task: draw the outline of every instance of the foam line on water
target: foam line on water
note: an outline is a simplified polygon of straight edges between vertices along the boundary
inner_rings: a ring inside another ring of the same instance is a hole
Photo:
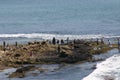
[[[97,69],[94,71],[89,75],[82,80],[120,80],[120,54],[116,54],[118,55],[115,55],[109,58],[105,61],[104,61],[101,63],[97,65]]]
[[[116,36],[106,35],[100,34],[94,35],[96,34],[82,35],[73,35],[67,34],[63,35],[59,34],[47,34],[43,33],[45,34],[41,33],[33,33],[29,34],[0,34],[0,38],[36,38],[49,39],[53,39],[51,38],[55,37],[59,39],[64,39],[68,37],[71,39],[89,39],[94,38],[92,39],[96,38],[100,38],[104,37],[105,38],[109,38],[120,37],[120,36]]]

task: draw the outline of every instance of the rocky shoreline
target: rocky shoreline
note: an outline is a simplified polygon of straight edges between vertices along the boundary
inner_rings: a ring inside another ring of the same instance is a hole
[[[110,50],[114,48],[117,48],[117,45],[115,44],[106,44],[101,41],[79,40],[74,40],[66,43],[58,44],[60,43],[51,43],[48,41],[40,41],[42,42],[36,41],[32,42],[28,42],[28,44],[18,44],[16,41],[15,45],[9,45],[9,46],[4,43],[2,44],[4,45],[0,46],[0,55],[1,53],[0,63],[2,66],[11,67],[21,67],[20,70],[21,70],[19,73],[19,69],[15,72],[8,77],[24,77],[25,72],[32,70],[30,69],[34,70],[37,68],[33,66],[24,67],[23,65],[26,64],[50,64],[55,63],[59,64],[64,63],[73,63],[85,61],[94,61],[92,57],[94,54],[98,54],[108,52],[106,51]],[[44,71],[44,69],[39,69],[42,71]],[[24,70],[27,69],[27,71]]]
[[[37,42],[38,41],[32,42],[28,42],[28,44],[22,44],[24,45],[19,44],[19,46],[16,42],[16,45],[10,45],[6,47],[5,46],[5,50],[4,52],[4,48],[2,45],[0,51],[1,56],[0,60],[2,64],[2,62],[6,63],[23,64],[21,63],[26,64],[47,63],[59,63],[63,62],[68,63],[72,63],[85,60],[90,60],[92,59],[92,55],[95,54],[103,53],[109,50],[118,47],[113,45],[112,46],[111,48],[108,44],[100,43],[100,42],[98,43],[95,41],[76,40],[74,43],[71,42],[63,44],[56,44],[48,43],[47,41]]]

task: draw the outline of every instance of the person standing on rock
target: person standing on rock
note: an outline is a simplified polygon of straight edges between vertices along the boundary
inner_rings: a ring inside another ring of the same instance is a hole
[[[16,49],[18,46],[18,42],[16,40],[15,45]]]
[[[52,40],[52,44],[56,45],[54,44],[56,44],[56,40],[54,36],[53,38]]]
[[[69,42],[69,37],[67,37],[67,45]]]
[[[59,40],[57,40],[57,44],[59,44]]]
[[[96,42],[98,46],[99,44],[99,39],[97,37],[97,41]]]
[[[75,38],[73,41],[73,44],[77,43],[76,42]]]
[[[7,42],[3,41],[3,51],[6,51],[6,43]]]
[[[108,40],[108,45],[111,45],[109,38]]]
[[[104,38],[101,38],[101,44],[104,44]]]
[[[62,38],[61,40],[61,44],[64,44],[64,40]]]

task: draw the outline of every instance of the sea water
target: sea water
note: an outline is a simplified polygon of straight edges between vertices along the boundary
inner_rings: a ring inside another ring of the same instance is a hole
[[[7,38],[7,39],[12,37],[13,38],[33,38],[46,39],[50,39],[53,37],[64,38],[69,37],[73,39],[74,38],[93,38],[109,36],[119,36],[120,34],[120,9],[120,0],[73,0],[66,0],[68,1],[62,0],[0,0],[0,39],[3,40]]]
[[[52,37],[63,38],[65,38],[64,39],[68,37],[71,39],[77,39],[75,38],[82,39],[99,38],[104,37],[109,38],[116,37],[120,37],[120,0],[0,0],[0,42],[4,41],[13,42],[18,41],[22,42],[32,40],[52,39]],[[82,78],[86,79],[92,79],[88,76],[92,71],[93,71],[91,68],[90,63],[86,63],[82,64],[78,64],[76,65],[74,64],[69,67],[65,68],[63,68],[57,72],[40,74],[38,77],[28,77],[23,80],[27,80],[29,79],[33,80],[40,80],[38,79],[47,80],[74,80],[72,79],[78,80],[82,80]],[[119,67],[116,62],[117,67],[115,68],[110,65],[111,66],[116,74],[112,77],[120,76],[116,72]],[[113,62],[116,58],[116,61],[119,61],[119,56],[115,58],[114,57],[107,60],[107,63],[108,61],[113,59]],[[96,71],[91,74],[94,78],[94,75],[100,76],[102,75],[98,75],[99,71],[97,73]],[[6,80],[8,79],[3,76],[1,76],[1,79]],[[1,73],[1,75],[5,75],[2,72]],[[89,77],[83,78],[86,76],[87,76]],[[20,79],[16,79],[14,80],[18,80]],[[100,68],[101,70],[101,67],[97,67]],[[95,78],[98,79],[99,77]],[[94,64],[95,63],[91,64],[94,65]]]

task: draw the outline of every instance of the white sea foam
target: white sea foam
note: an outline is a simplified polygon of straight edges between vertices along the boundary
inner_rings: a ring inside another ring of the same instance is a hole
[[[71,39],[89,39],[94,38],[92,39],[97,38],[102,38],[102,37],[106,38],[119,37],[119,36],[103,35],[102,34],[94,35],[95,34],[87,35],[71,35],[67,34],[69,35],[54,34],[47,34],[43,33],[45,34],[41,33],[32,33],[30,34],[0,34],[0,38],[22,38],[20,37],[25,38],[36,38],[49,39],[53,39],[51,38],[55,37],[59,39],[64,39],[68,37]]]
[[[115,55],[109,58],[105,61],[104,61],[101,63],[97,65],[97,69],[94,71],[88,76],[83,79],[84,80],[120,80],[120,54],[116,54],[118,55]]]

